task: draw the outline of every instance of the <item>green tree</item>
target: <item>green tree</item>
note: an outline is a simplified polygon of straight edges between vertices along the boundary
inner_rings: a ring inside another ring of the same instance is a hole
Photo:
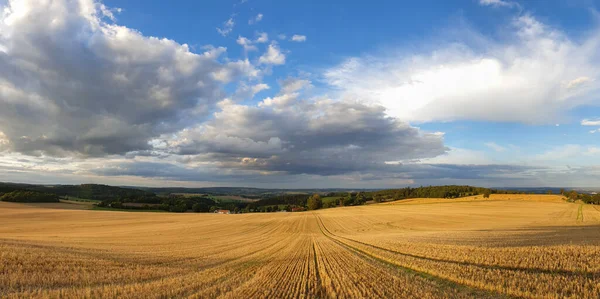
[[[374,197],[373,198],[374,202],[378,203],[382,202],[382,199],[380,195],[376,194],[372,196]]]
[[[366,201],[366,200],[365,196],[363,192],[358,192],[356,196],[354,202],[355,205],[361,205],[365,203]]]
[[[192,210],[197,213],[200,212],[201,212],[201,208],[202,208],[200,204],[199,203],[195,203],[192,207]]]
[[[346,197],[343,198],[343,206],[349,206],[354,204],[354,199],[351,193],[348,193]]]
[[[569,192],[568,196],[569,200],[570,200],[574,201],[578,199],[578,194],[575,190],[571,190],[573,191]]]
[[[308,199],[307,203],[307,206],[308,210],[316,210],[321,208],[322,206],[322,200],[320,195],[318,194],[314,194]]]
[[[488,190],[485,190],[483,193],[483,197],[485,198],[489,198],[491,194],[491,192],[488,188]]]

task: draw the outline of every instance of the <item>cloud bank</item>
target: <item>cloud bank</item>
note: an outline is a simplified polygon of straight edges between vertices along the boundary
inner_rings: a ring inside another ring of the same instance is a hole
[[[442,47],[436,47],[428,54],[412,55],[388,53],[377,56],[352,57],[325,72],[324,81],[337,88],[340,94],[379,103],[386,107],[388,115],[412,122],[441,122],[461,120],[472,120],[537,124],[553,123],[571,109],[585,105],[598,105],[600,86],[600,31],[596,29],[580,40],[574,40],[565,33],[541,23],[531,15],[526,14],[514,18],[510,26],[514,33],[500,42],[467,29],[462,39],[471,43],[447,43]],[[490,4],[502,5],[503,1],[481,1]]]
[[[446,147],[443,133],[424,131],[414,125],[423,122],[470,120],[555,124],[557,116],[578,106],[597,104],[600,70],[597,31],[577,41],[525,14],[514,19],[512,25],[516,33],[501,44],[472,32],[466,39],[477,43],[452,43],[423,54],[352,57],[316,76],[325,79],[317,82],[309,75],[276,77],[271,82],[262,80],[289,62],[286,42],[307,42],[306,35],[280,36],[277,43],[267,33],[255,30],[253,38],[230,36],[236,23],[232,16],[216,31],[244,49],[244,58],[228,57],[228,49],[207,44],[198,51],[169,39],[149,36],[116,23],[118,9],[111,9],[94,0],[56,1],[11,0],[0,13],[0,156],[1,180],[30,178],[35,180],[63,178],[67,183],[82,178],[115,184],[121,178],[132,184],[159,184],[163,182],[205,182],[209,184],[302,187],[389,187],[426,182],[435,184],[480,182],[484,185],[561,182],[560,174],[572,174],[570,168],[495,163],[483,155],[474,158],[473,151]],[[573,155],[578,149],[595,158],[599,150],[574,146],[537,157],[541,166],[551,157],[577,163]],[[588,179],[600,177],[596,167],[575,165]],[[511,149],[489,141],[483,145],[501,154]],[[505,1],[480,1],[487,6],[504,6]],[[597,120],[582,120],[584,126],[597,126]],[[263,15],[258,14],[251,22],[257,26]]]

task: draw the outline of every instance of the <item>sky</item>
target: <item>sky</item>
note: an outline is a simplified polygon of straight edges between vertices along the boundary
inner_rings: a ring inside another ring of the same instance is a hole
[[[0,181],[49,184],[95,183],[136,186],[238,186],[280,188],[388,188],[428,185],[465,184],[490,187],[597,187],[600,181],[600,1],[588,0],[510,1],[506,0],[404,1],[284,1],[240,0],[232,1],[0,0]]]

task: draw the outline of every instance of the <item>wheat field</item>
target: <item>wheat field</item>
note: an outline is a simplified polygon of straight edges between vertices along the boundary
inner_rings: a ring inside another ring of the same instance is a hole
[[[315,212],[224,215],[202,214],[138,213],[80,210],[0,202],[0,298],[83,298],[115,297],[124,298],[265,298],[494,298],[499,297],[550,298],[600,298],[600,207],[566,202],[559,196],[534,195],[493,195],[490,199],[473,197],[462,199],[414,199],[391,203],[320,210]]]

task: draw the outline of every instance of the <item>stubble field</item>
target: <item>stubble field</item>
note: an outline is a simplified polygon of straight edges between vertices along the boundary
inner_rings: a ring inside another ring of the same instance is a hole
[[[254,297],[293,298],[301,297],[338,298],[384,297],[453,298],[515,297],[538,298],[600,298],[600,207],[566,202],[557,196],[492,195],[491,199],[473,198],[453,200],[443,199],[416,199],[393,203],[330,209],[314,212],[227,215],[199,214],[137,213],[58,209],[53,206],[0,203],[0,297],[96,298],[100,297],[147,298],[189,297],[194,298],[245,298]]]

